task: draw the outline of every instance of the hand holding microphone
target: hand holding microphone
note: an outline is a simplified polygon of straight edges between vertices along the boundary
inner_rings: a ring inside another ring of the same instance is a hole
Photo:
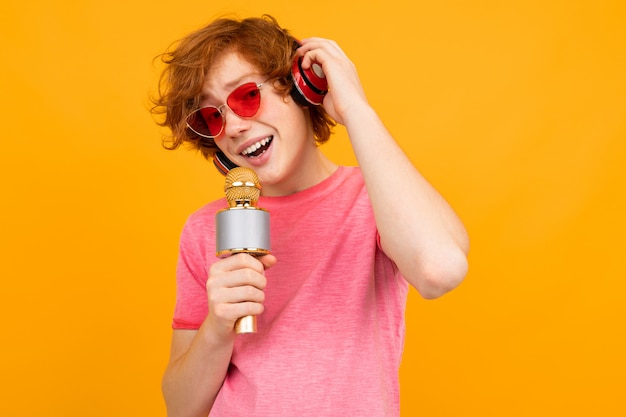
[[[255,172],[248,168],[238,167],[229,171],[226,177],[224,188],[229,207],[220,211],[216,215],[216,255],[223,258],[239,253],[245,253],[255,257],[260,257],[271,253],[270,236],[270,219],[269,212],[256,206],[260,194],[261,186]],[[245,316],[236,321],[235,328],[236,333],[256,333],[256,316]]]

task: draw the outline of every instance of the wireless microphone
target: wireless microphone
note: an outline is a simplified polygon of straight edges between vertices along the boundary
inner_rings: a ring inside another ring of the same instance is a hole
[[[270,234],[270,216],[268,211],[256,206],[260,195],[261,187],[256,173],[251,169],[243,167],[237,167],[230,170],[226,176],[224,189],[229,207],[216,213],[216,253],[218,257],[226,257],[238,253],[246,253],[256,257],[271,253]],[[256,333],[256,316],[246,316],[237,320],[235,327],[236,333]]]

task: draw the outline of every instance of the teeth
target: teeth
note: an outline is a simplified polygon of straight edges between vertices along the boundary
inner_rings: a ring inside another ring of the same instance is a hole
[[[256,143],[251,145],[242,152],[242,155],[246,156],[247,155],[255,151],[265,145],[270,141],[270,137],[268,137]]]

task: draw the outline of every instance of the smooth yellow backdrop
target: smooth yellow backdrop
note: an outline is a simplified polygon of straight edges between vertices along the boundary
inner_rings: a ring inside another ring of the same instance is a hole
[[[168,356],[178,234],[188,214],[206,202],[221,195],[222,177],[193,151],[166,152],[160,146],[161,131],[147,112],[149,93],[155,90],[157,71],[151,60],[173,41],[222,13],[235,12],[242,16],[270,13],[298,37],[321,36],[336,39],[357,65],[370,100],[411,159],[452,204],[467,225],[472,241],[469,277],[461,287],[437,301],[423,301],[412,291],[407,312],[408,331],[401,372],[402,416],[626,416],[623,396],[626,389],[626,264],[624,260],[626,225],[626,12],[623,0],[436,1],[393,0],[371,4],[321,0],[310,4],[279,0],[214,2],[208,1],[4,1],[0,6],[1,197],[0,216],[1,249],[0,416],[165,416],[159,380]],[[324,149],[339,163],[355,163],[342,128]]]

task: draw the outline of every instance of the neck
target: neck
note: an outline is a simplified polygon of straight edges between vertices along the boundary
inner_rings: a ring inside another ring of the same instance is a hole
[[[275,197],[289,195],[302,191],[318,184],[331,176],[339,166],[327,158],[319,148],[307,162],[303,161],[297,171],[287,179],[276,184],[263,185],[262,196]]]

